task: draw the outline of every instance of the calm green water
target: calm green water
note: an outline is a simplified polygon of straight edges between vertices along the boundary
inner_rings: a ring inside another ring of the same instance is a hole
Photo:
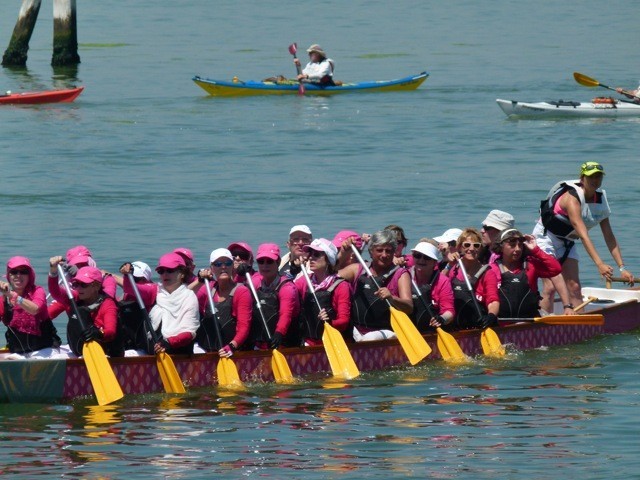
[[[604,163],[613,224],[627,265],[638,275],[640,264],[636,238],[638,218],[637,144],[640,120],[510,121],[495,104],[495,98],[526,100],[587,100],[608,91],[587,89],[573,82],[572,71],[580,71],[609,85],[635,88],[640,78],[636,23],[632,1],[582,2],[389,2],[135,2],[124,11],[100,2],[78,2],[81,65],[76,72],[51,71],[51,2],[44,2],[32,41],[27,70],[0,70],[0,90],[17,91],[82,84],[87,88],[73,105],[1,109],[2,259],[21,253],[34,260],[42,284],[49,258],[80,242],[90,247],[101,268],[115,269],[125,260],[142,259],[151,264],[163,253],[179,245],[191,248],[201,266],[212,249],[236,240],[284,243],[290,225],[308,223],[316,236],[330,236],[345,228],[372,232],[392,222],[404,226],[411,243],[454,226],[478,226],[488,211],[497,207],[512,213],[523,231],[532,229],[540,199],[557,179],[574,177],[581,162],[592,158]],[[50,475],[70,477],[194,477],[267,475],[278,477],[398,476],[548,478],[580,472],[583,478],[632,477],[637,474],[638,332],[565,348],[517,354],[505,362],[476,364],[455,371],[437,363],[393,372],[366,374],[347,389],[326,389],[319,378],[290,389],[254,384],[245,395],[227,397],[215,389],[192,391],[182,399],[154,396],[128,399],[104,412],[83,401],[72,405],[0,405],[0,470],[23,477]],[[318,98],[212,99],[190,81],[192,76],[251,79],[295,72],[286,47],[295,40],[300,47],[319,42],[337,63],[336,78],[351,81],[395,78],[427,70],[432,75],[417,92]],[[5,49],[19,9],[15,1],[0,15],[0,46]],[[585,283],[599,282],[594,265],[582,262]],[[607,251],[596,235],[598,249]]]

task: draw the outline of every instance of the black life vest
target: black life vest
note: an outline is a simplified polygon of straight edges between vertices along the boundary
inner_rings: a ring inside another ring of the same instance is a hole
[[[364,272],[356,279],[355,290],[352,298],[351,321],[354,326],[360,326],[372,330],[391,329],[390,312],[389,306],[386,301],[375,296],[374,294],[378,289],[376,283],[381,287],[385,287],[391,280],[399,267],[396,266],[386,274],[375,278],[375,281]]]
[[[497,262],[501,276],[501,281],[499,289],[500,305],[498,316],[504,318],[530,318],[539,316],[539,295],[531,290],[526,273],[527,263],[525,260],[521,273],[515,274],[507,270],[501,262]]]
[[[332,301],[334,291],[341,282],[345,281],[338,277],[327,289],[315,292],[317,298],[320,305],[319,309],[312,292],[307,289],[303,302],[301,314],[301,325],[303,337],[316,340],[321,340],[324,330],[324,322],[317,317],[321,309],[325,308],[330,320],[335,320],[337,313],[334,309]]]
[[[4,303],[4,320],[7,326],[7,330],[5,336],[10,353],[27,353],[51,347],[59,347],[62,342],[52,321],[48,319],[40,323],[40,335],[31,334],[23,332],[9,326],[13,316],[13,307],[5,296]]]
[[[224,301],[215,303],[216,312],[215,316],[211,311],[210,305],[207,305],[206,313],[201,320],[200,326],[196,334],[196,340],[201,347],[206,351],[217,351],[223,346],[228,344],[235,337],[237,329],[237,320],[232,314],[233,297],[237,286],[236,284]],[[220,343],[214,322],[216,322],[220,331],[222,338]]]
[[[457,278],[456,272],[458,267],[454,267],[454,272],[451,277],[452,288],[454,295],[454,306],[456,313],[455,321],[450,326],[455,329],[460,329],[477,328],[479,320],[478,313],[475,306],[473,296],[475,293],[471,293],[468,288],[465,281]],[[475,292],[475,286],[479,280],[489,267],[486,263],[474,275],[469,278],[470,283]],[[483,316],[487,313],[486,307],[480,302],[478,302]]]
[[[440,274],[439,270],[434,270],[428,283],[420,286],[418,286],[422,299],[418,295],[415,291],[412,293],[413,305],[413,311],[410,317],[420,332],[434,331],[434,328],[429,326],[430,319],[432,318],[424,304],[430,307],[432,312],[436,313],[431,292]]]
[[[293,282],[291,278],[284,277],[280,277],[280,282],[273,290],[269,289],[268,290],[261,286],[256,291],[267,326],[269,330],[269,334],[273,337],[279,318],[279,306],[280,306],[278,294],[283,285],[289,282]],[[257,342],[268,342],[268,338],[264,328],[264,323],[259,310],[254,301],[251,327],[248,345],[252,345]]]
[[[580,184],[575,181],[566,180],[555,185],[545,199],[541,201],[540,212],[541,222],[545,229],[545,233],[550,232],[558,237],[573,240],[577,239],[574,229],[567,215],[559,214],[554,213],[554,207],[561,196],[567,192],[578,200],[581,206],[581,215],[586,228],[589,229],[596,225],[609,216],[611,212],[604,191],[596,191],[594,200],[588,203],[584,197],[582,189],[578,190]]]
[[[139,349],[146,350],[146,345],[147,329],[144,318],[144,314],[137,301],[125,300],[117,302],[118,310],[118,321],[123,333],[123,344],[125,349]]]
[[[83,320],[78,319],[72,309],[69,318],[67,325],[67,337],[69,346],[73,353],[79,356],[82,355],[82,350],[84,342],[82,332],[87,328],[93,324],[92,314],[98,311],[104,300],[109,297],[101,292],[98,298],[92,305],[83,305],[77,304],[78,310]],[[122,330],[118,321],[117,333],[114,340],[110,342],[100,342],[106,354],[112,357],[120,357],[124,356],[124,338]]]

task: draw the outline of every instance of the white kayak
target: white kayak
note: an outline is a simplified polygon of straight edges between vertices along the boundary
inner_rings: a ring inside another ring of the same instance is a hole
[[[590,102],[555,101],[545,102],[537,102],[533,103],[510,100],[496,99],[497,103],[507,116],[516,116],[522,118],[576,117],[631,117],[636,116],[640,117],[640,104],[634,103],[627,101],[604,97],[594,99]]]

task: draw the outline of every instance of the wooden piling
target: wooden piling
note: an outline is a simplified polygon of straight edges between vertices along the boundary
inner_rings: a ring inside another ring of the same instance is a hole
[[[78,54],[77,29],[76,4],[76,0],[54,0],[53,5],[53,20],[54,24],[53,35],[53,45],[52,66],[63,66],[76,65],[80,63],[80,58]]]
[[[34,29],[41,4],[41,0],[23,0],[16,25],[15,25],[10,42],[4,53],[2,61],[2,66],[26,66],[27,54],[29,47],[29,42]]]

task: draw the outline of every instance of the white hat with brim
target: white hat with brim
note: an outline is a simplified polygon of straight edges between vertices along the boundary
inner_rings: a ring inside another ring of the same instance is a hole
[[[485,219],[482,223],[483,226],[487,226],[495,228],[500,231],[509,228],[513,228],[515,224],[514,217],[508,213],[500,210],[492,210]]]
[[[310,245],[304,245],[303,250],[307,252],[310,250],[320,251],[326,254],[329,263],[333,266],[335,266],[337,258],[337,249],[333,243],[327,239],[323,238],[318,238],[320,239],[313,240]]]
[[[441,235],[433,238],[436,242],[441,243],[447,243],[451,241],[456,241],[462,233],[462,230],[458,228],[452,228],[447,230]]]
[[[233,261],[233,257],[231,253],[228,249],[224,248],[219,248],[214,250],[213,250],[210,255],[210,262],[212,263],[216,260],[220,258],[226,258]]]
[[[307,225],[296,225],[291,228],[289,235],[293,234],[295,232],[301,232],[309,235],[313,235],[310,229]]]
[[[442,257],[437,247],[428,242],[419,242],[415,247],[410,250],[413,252],[417,252],[422,254],[436,261],[441,261]]]

